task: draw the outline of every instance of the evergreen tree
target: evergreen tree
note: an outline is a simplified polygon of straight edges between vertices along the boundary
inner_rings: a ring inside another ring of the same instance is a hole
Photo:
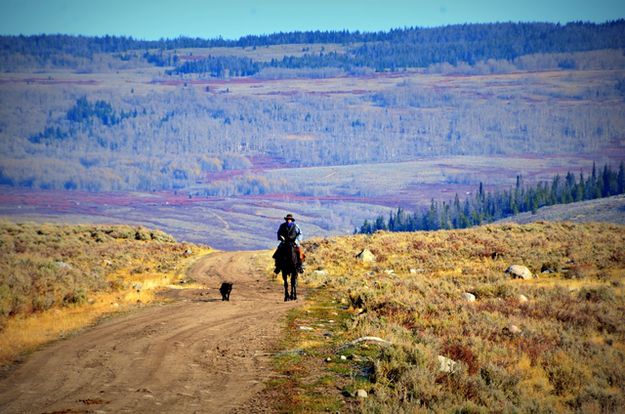
[[[387,230],[387,227],[385,222],[383,216],[378,216],[375,222],[375,223],[374,227],[376,231],[381,230]]]

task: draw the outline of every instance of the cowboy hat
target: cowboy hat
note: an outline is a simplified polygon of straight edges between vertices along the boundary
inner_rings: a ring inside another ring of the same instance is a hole
[[[292,214],[288,213],[290,214],[288,214],[283,218],[286,220],[290,220],[295,221],[295,219]]]

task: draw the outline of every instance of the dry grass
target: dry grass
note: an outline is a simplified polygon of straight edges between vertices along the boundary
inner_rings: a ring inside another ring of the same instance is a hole
[[[0,222],[0,352],[0,365],[4,365],[23,353],[96,322],[102,316],[154,301],[158,289],[176,282],[183,277],[186,268],[199,254],[207,252],[207,248],[177,242],[167,234],[140,227],[32,224]],[[185,254],[186,249],[191,249],[192,254]]]
[[[296,311],[291,325],[321,323],[332,335],[315,344],[320,337],[317,331],[290,332],[289,347],[296,348],[309,344],[297,363],[300,368],[299,386],[302,391],[328,374],[339,387],[326,386],[321,394],[326,398],[335,397],[333,405],[352,411],[379,412],[538,412],[615,412],[625,410],[625,316],[625,295],[622,287],[625,280],[625,226],[605,224],[537,223],[528,225],[492,225],[468,230],[396,234],[382,233],[312,241],[308,243],[309,270],[324,269],[328,274],[310,272],[304,279],[314,289],[311,306],[326,310],[317,312]],[[503,272],[511,264],[521,264],[538,274],[545,265],[558,268],[556,273],[544,273],[530,281],[512,280]],[[393,341],[394,346],[383,348],[374,345],[340,348],[343,344],[355,338],[370,335]],[[454,373],[439,372],[438,354],[459,362]],[[360,263],[354,257],[362,248],[369,248],[377,257],[377,263]],[[365,388],[371,396],[363,401],[347,396],[356,388]],[[469,303],[461,297],[464,292],[473,293],[478,300]],[[358,356],[346,361],[337,361],[339,353]],[[328,356],[334,359],[323,368],[319,363]],[[329,316],[337,321],[332,324],[323,323]]]

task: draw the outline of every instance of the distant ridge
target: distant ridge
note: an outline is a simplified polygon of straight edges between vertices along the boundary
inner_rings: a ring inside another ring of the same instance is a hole
[[[543,207],[537,210],[535,214],[529,212],[519,214],[515,216],[497,221],[494,223],[515,222],[513,223],[526,224],[541,221],[569,221],[581,223],[590,222],[605,222],[621,224],[625,224],[625,195],[618,195],[605,198]]]
[[[60,51],[73,54],[116,53],[140,49],[163,49],[225,47],[243,47],[266,46],[284,44],[308,44],[327,43],[342,44],[378,42],[425,44],[450,44],[457,48],[462,48],[462,42],[473,43],[489,38],[493,44],[507,44],[510,53],[518,55],[531,52],[527,48],[536,49],[537,43],[542,46],[530,53],[553,53],[625,47],[625,18],[601,23],[579,22],[570,22],[565,24],[541,22],[470,23],[427,28],[421,27],[396,28],[385,31],[372,32],[348,31],[305,31],[281,32],[264,35],[248,35],[235,40],[224,39],[220,37],[211,39],[184,37],[171,39],[143,40],[125,36],[90,36],[58,34],[45,34],[25,36],[4,35],[0,37],[0,49],[2,54],[19,52],[27,54]]]

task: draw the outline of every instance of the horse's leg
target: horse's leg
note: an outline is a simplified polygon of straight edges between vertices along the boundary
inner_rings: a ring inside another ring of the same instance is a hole
[[[285,292],[284,301],[288,301],[289,300],[288,283],[288,277],[287,273],[283,271],[282,274],[282,276],[284,284],[284,288]]]
[[[298,277],[297,270],[291,274],[291,299],[293,300],[297,300],[297,279]]]

